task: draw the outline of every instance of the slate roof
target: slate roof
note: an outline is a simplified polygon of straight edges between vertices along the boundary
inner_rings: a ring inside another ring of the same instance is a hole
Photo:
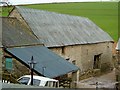
[[[50,50],[43,46],[31,46],[33,47],[29,46],[31,47],[14,48],[8,48],[7,51],[16,57],[20,59],[20,61],[21,61],[25,64],[27,65],[25,66],[29,66],[28,62],[30,61],[32,56],[33,56],[35,62],[36,61],[38,63],[36,64],[34,70],[35,68],[35,71],[39,74],[41,74],[47,77],[53,78],[67,74],[67,73],[77,71],[79,68],[71,63],[67,61],[63,58],[54,53]],[[43,71],[44,68],[44,73]]]
[[[44,46],[50,47],[65,46],[69,45],[84,44],[89,44],[103,42],[109,41],[113,41],[113,39],[105,32],[101,29],[95,24],[90,20],[89,19],[84,17],[74,16],[64,14],[54,13],[56,12],[51,12],[40,10],[28,8],[22,7],[18,7],[18,6],[16,7],[18,11],[30,27],[36,36],[39,38],[40,42],[42,42],[46,45]]]
[[[5,46],[9,47],[10,46],[15,46],[30,45],[35,44],[40,44],[40,42],[38,43],[38,40],[29,29],[23,26],[16,18],[10,18],[12,17],[8,18],[2,18],[2,29],[0,30],[0,34],[2,34],[2,45]]]

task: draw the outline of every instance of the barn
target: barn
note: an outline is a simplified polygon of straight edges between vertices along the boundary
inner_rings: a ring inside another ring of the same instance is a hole
[[[46,47],[41,43],[38,40],[34,34],[25,26],[18,20],[14,17],[3,17],[1,18],[2,20],[2,29],[0,34],[2,35],[2,39],[0,43],[1,49],[0,47],[0,51],[1,61],[2,65],[0,65],[2,69],[3,74],[5,73],[9,73],[13,75],[17,78],[21,76],[26,74],[30,74],[30,67],[29,63],[32,57],[36,62],[36,64],[34,68],[34,74],[40,75],[51,78],[56,78],[64,75],[71,72],[76,72],[79,68],[71,63],[65,60],[65,59],[58,55],[53,52]]]
[[[113,67],[112,60],[112,52],[113,40],[108,33],[105,32],[93,22],[89,19],[85,17],[74,16],[52,12],[28,8],[23,7],[19,6],[20,7],[17,6],[10,12],[9,17],[15,17],[21,22],[29,28],[34,35],[38,38],[39,42],[41,42],[47,47],[51,50],[65,59],[70,62],[74,64],[80,68],[79,72],[77,73],[80,75],[88,71],[97,70],[103,71],[111,69]]]

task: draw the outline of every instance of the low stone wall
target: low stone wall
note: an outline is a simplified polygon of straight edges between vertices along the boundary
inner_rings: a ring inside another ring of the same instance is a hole
[[[116,81],[120,81],[120,64],[117,68],[116,66]]]
[[[92,69],[90,70],[89,70],[85,72],[80,75],[80,80],[87,79],[85,78],[93,77],[101,75],[101,70],[99,69]]]

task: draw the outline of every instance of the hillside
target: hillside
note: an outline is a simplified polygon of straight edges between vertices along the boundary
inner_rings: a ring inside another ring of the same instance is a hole
[[[31,8],[44,10],[56,12],[60,13],[73,15],[77,16],[81,16],[86,17],[90,19],[95,23],[101,28],[110,34],[115,41],[119,40],[118,39],[118,3],[116,2],[86,2],[82,3],[62,3],[46,4],[30,5],[23,6],[26,7]],[[5,15],[7,14],[2,14]]]

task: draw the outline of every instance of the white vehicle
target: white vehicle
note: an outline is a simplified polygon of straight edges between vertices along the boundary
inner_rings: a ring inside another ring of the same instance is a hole
[[[54,79],[52,79],[45,77],[33,75],[33,85],[38,86],[45,87],[58,88],[59,86],[59,81]],[[22,84],[29,85],[31,84],[31,75],[27,75],[20,77],[18,80],[18,82]]]

